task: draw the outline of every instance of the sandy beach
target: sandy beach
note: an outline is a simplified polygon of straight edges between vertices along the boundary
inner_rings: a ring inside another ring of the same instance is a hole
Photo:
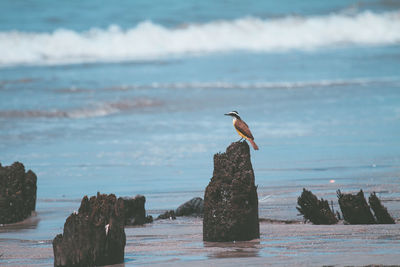
[[[395,265],[399,263],[400,237],[400,224],[388,225],[345,225],[342,220],[336,225],[315,225],[304,223],[295,208],[296,197],[281,199],[272,196],[268,198],[260,197],[259,207],[261,220],[260,225],[260,239],[237,242],[203,242],[202,217],[179,217],[175,220],[159,220],[143,226],[125,226],[127,240],[125,251],[125,264],[115,266],[164,266],[180,265],[211,266],[242,266],[247,265],[262,266],[363,266],[372,264],[383,265]],[[76,201],[39,201],[37,214],[22,222],[0,227],[0,244],[1,250],[0,265],[5,266],[53,266],[53,257],[52,240],[57,234],[62,232],[62,224],[69,214],[78,209],[80,202]],[[399,214],[397,201],[384,201],[391,214]],[[259,195],[264,195],[281,190],[280,187],[272,187],[269,192],[260,188]],[[164,210],[147,210],[147,212],[155,217]],[[335,202],[335,209],[339,208]]]
[[[289,224],[279,223],[260,223],[261,238],[257,240],[237,242],[202,242],[202,218],[180,218],[176,220],[163,220],[140,227],[126,227],[127,242],[125,250],[125,264],[114,266],[172,266],[178,264],[184,266],[243,266],[247,265],[256,266],[362,266],[374,264],[379,265],[397,265],[399,261],[399,237],[400,228],[399,224],[391,225],[343,225],[319,226],[300,223]],[[53,266],[53,254],[51,240],[37,240],[9,239],[1,238],[2,255],[0,262],[3,266]],[[21,231],[18,226],[10,227],[5,231]],[[25,228],[33,226],[26,222]]]

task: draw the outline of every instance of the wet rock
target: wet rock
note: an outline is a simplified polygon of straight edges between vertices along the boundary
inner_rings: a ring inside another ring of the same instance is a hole
[[[145,219],[145,223],[152,223],[154,220],[152,216],[151,215],[147,215]]]
[[[0,224],[6,224],[18,222],[23,220],[30,216],[36,205],[37,178],[35,174],[30,170],[26,172],[23,164],[19,162],[16,162],[9,166],[2,167],[0,163]]]
[[[367,203],[362,190],[355,195],[349,194],[342,194],[339,189],[337,192],[339,204],[345,221],[351,224],[376,224],[375,220]]]
[[[259,238],[258,198],[255,183],[254,173],[250,159],[250,151],[247,143],[245,141],[232,143],[227,149],[225,153],[219,153],[214,155],[214,170],[212,179],[206,189],[204,198],[203,241],[230,241],[249,240]]]
[[[56,236],[53,241],[54,262],[54,266],[94,266],[107,265],[121,263],[124,261],[124,249],[126,242],[126,238],[124,230],[124,218],[123,209],[124,201],[112,194],[108,195],[98,193],[97,196],[92,196],[89,200],[87,196],[82,199],[80,208],[78,213],[71,214],[66,220],[63,233]]]
[[[142,225],[146,223],[151,223],[153,220],[152,216],[147,216],[146,218],[145,203],[145,197],[141,195],[137,195],[135,198],[131,198],[127,197],[123,198],[124,203],[124,207],[125,225]]]
[[[196,197],[192,199],[179,206],[176,210],[175,213],[176,216],[202,216],[203,214],[204,203],[203,199],[199,197]]]
[[[381,203],[380,199],[377,197],[375,192],[374,192],[370,195],[369,199],[369,203],[375,215],[376,220],[378,224],[395,224],[395,221],[388,212],[386,208]]]
[[[338,221],[333,211],[330,209],[328,201],[323,199],[319,200],[312,192],[307,190],[303,188],[303,191],[301,195],[298,199],[298,203],[299,207],[296,207],[299,212],[303,215],[305,221],[310,221],[314,224],[319,225],[323,224],[324,225],[336,224]]]
[[[176,219],[175,211],[174,210],[171,210],[167,211],[165,213],[161,214],[157,217],[157,220],[163,219],[167,219],[174,220]]]

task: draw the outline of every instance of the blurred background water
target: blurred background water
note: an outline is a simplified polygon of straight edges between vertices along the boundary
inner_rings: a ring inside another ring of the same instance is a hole
[[[400,2],[384,0],[356,1],[170,1],[121,1],[115,2],[81,1],[5,1],[0,1],[0,161],[3,166],[19,161],[38,175],[37,211],[40,221],[32,230],[22,233],[33,238],[50,239],[61,230],[66,216],[78,207],[82,195],[94,195],[98,191],[123,196],[146,195],[146,208],[152,213],[174,208],[192,197],[202,196],[212,175],[214,154],[225,150],[230,143],[239,139],[226,112],[236,109],[250,127],[260,150],[251,152],[260,202],[260,216],[276,219],[297,219],[296,200],[305,186],[321,197],[336,201],[336,189],[353,193],[361,188],[368,193],[375,190],[395,217],[400,217],[400,151]],[[10,233],[8,237],[17,237],[19,233]]]

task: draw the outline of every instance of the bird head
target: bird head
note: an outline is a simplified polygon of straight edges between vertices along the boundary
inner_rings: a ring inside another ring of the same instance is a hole
[[[223,115],[230,116],[231,116],[235,118],[240,119],[239,115],[237,111],[232,111]]]

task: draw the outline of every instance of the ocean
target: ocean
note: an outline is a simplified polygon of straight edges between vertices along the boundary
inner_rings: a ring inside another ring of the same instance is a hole
[[[155,216],[168,209],[173,209],[193,197],[202,197],[213,173],[213,156],[240,138],[225,113],[236,109],[250,127],[260,150],[251,152],[259,199],[260,218],[303,221],[296,210],[297,198],[305,188],[330,201],[338,209],[336,189],[349,194],[363,189],[366,195],[375,191],[393,216],[400,219],[400,1],[383,0],[345,1],[117,1],[22,1],[2,0],[0,4],[0,163],[4,166],[19,161],[38,175],[36,216],[24,225],[0,227],[0,265],[53,265],[51,240],[62,231],[65,220],[71,212],[78,209],[82,197],[100,192],[126,196],[145,195],[147,212]],[[378,230],[357,239],[342,237],[349,244],[362,246],[360,239],[370,240],[368,247],[357,252],[331,249],[332,239],[325,236],[313,237],[326,245],[327,251],[303,250],[295,246],[286,247],[289,255],[279,249],[286,246],[288,239],[270,240],[269,225],[264,225],[260,243],[249,245],[258,252],[247,255],[248,263],[259,264],[266,257],[278,265],[292,265],[294,254],[299,256],[299,265],[322,265],[326,253],[336,255],[346,252],[348,261],[336,264],[371,264],[370,247],[376,250],[378,263],[392,264],[400,262],[398,226],[386,227],[387,238]],[[144,228],[128,228],[128,244],[133,243],[125,264],[155,264],[169,259],[172,263],[230,264],[242,256],[235,254],[226,262],[218,262],[216,252],[238,251],[233,247],[213,249],[202,244],[200,220],[186,218],[177,220],[193,236],[187,240],[175,237],[175,250],[166,256],[144,249],[143,255],[135,250],[135,239],[153,231],[161,243],[164,232],[178,233],[176,222],[159,222]],[[312,226],[301,224],[304,241],[313,239]],[[195,247],[195,252],[182,250],[182,243]],[[369,232],[368,228],[355,228],[355,232]],[[274,226],[285,232],[284,225]],[[348,231],[341,225],[338,231]]]

